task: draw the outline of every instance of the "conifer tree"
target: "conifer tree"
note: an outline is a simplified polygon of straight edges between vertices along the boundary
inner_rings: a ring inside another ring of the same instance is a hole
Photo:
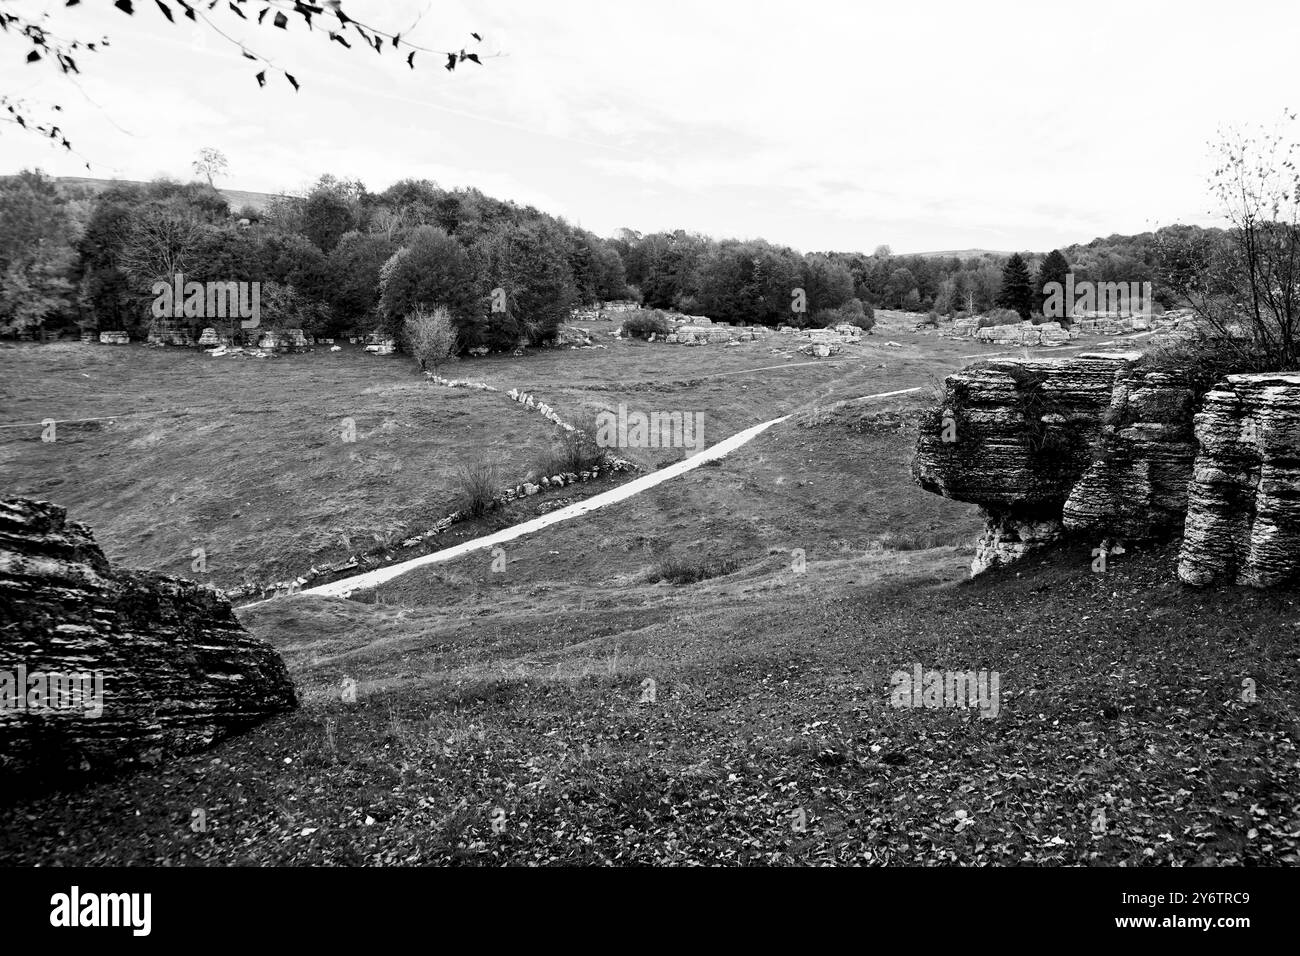
[[[1028,267],[1021,256],[1016,252],[1008,260],[1003,269],[1000,289],[995,303],[1000,307],[1011,309],[1019,313],[1023,319],[1029,319],[1037,304],[1037,298],[1032,287]]]
[[[1069,324],[1072,303],[1064,303],[1063,315],[1048,315],[1045,306],[1047,296],[1046,289],[1051,282],[1060,283],[1062,299],[1070,266],[1060,250],[1052,250],[1040,265],[1035,290],[1035,316],[1041,316],[1046,320],[1058,320],[1065,324]]]

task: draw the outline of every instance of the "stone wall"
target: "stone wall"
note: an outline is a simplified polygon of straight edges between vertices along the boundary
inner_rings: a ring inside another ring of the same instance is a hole
[[[205,586],[161,574],[112,569],[86,526],[66,519],[65,509],[45,501],[0,499],[0,765],[20,782],[34,784],[76,773],[108,772],[200,749],[296,705],[295,692],[282,659],[269,644],[246,633],[222,594]],[[84,709],[48,710],[3,692],[16,688],[16,675],[91,673],[102,674],[102,712],[95,717]]]

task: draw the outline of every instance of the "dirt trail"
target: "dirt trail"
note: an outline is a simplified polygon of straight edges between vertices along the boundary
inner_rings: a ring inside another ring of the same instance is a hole
[[[745,444],[769,428],[786,420],[788,414],[759,424],[732,435],[695,455],[625,483],[616,488],[539,517],[502,530],[452,547],[301,591],[305,595],[345,597],[357,590],[372,588],[426,565],[453,560],[471,552],[486,549],[624,500],[724,456]],[[852,401],[863,401],[900,395],[920,391],[922,386],[863,396]],[[249,607],[266,602],[258,601],[242,606]]]

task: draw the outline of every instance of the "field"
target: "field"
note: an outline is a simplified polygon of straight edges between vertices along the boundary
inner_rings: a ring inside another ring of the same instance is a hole
[[[504,483],[522,482],[557,431],[546,420],[500,395],[432,385],[405,356],[367,356],[355,347],[261,360],[213,359],[194,351],[58,343],[53,345],[0,347],[0,485],[7,493],[54,500],[90,526],[112,561],[206,580],[223,587],[274,582],[422,532],[457,506],[456,473],[482,457],[498,464]],[[504,390],[519,386],[555,406],[567,421],[626,403],[630,408],[704,413],[704,436],[710,444],[745,427],[812,403],[917,385],[960,365],[957,343],[947,343],[942,357],[924,356],[917,345],[892,349],[875,342],[829,360],[808,359],[789,348],[680,348],[611,339],[609,323],[596,323],[606,349],[545,351],[519,359],[503,356],[451,365],[451,376],[486,382]],[[607,487],[601,481],[493,516],[496,523],[514,523],[526,508],[547,507]],[[627,455],[647,470],[684,456],[683,449],[644,449]],[[481,528],[469,524],[439,542],[476,535]],[[47,418],[58,422],[53,442],[41,441]],[[196,548],[204,552],[206,573],[194,569]],[[350,421],[356,440],[343,440]],[[774,365],[796,366],[753,372]]]
[[[206,752],[75,792],[27,797],[0,809],[0,858],[17,863],[913,863],[1300,863],[1300,755],[1295,751],[1299,615],[1294,590],[1189,592],[1174,581],[1170,547],[1131,551],[1096,575],[1088,550],[1066,546],[971,582],[964,579],[980,521],[973,508],[919,491],[907,472],[923,393],[856,403],[856,397],[928,384],[978,347],[887,327],[831,359],[813,360],[764,345],[692,348],[615,341],[595,323],[600,348],[464,361],[450,375],[533,392],[570,418],[618,405],[703,413],[708,444],[777,415],[792,415],[724,460],[502,548],[427,567],[349,599],[289,596],[241,609],[241,620],[281,651],[299,688],[303,708]],[[190,548],[213,542],[213,581],[298,570],[328,554],[335,535],[400,534],[447,511],[454,467],[487,451],[523,471],[550,438],[546,421],[500,395],[430,385],[405,358],[322,352],[266,361],[214,360],[177,351],[61,345],[0,350],[7,423],[117,415],[111,422],[42,444],[39,426],[0,430],[5,492],[50,497],[90,524],[114,561],[188,574]],[[889,707],[890,675],[913,668],[999,671],[1000,713]],[[541,494],[459,527],[446,544],[508,525],[609,485],[601,482]],[[650,469],[681,457],[681,449],[641,450],[639,465]],[[357,421],[355,445],[333,440],[342,417]],[[358,703],[340,701],[343,680],[358,681]],[[1255,681],[1257,701],[1243,700],[1243,679]],[[206,830],[191,828],[193,810],[205,810]]]

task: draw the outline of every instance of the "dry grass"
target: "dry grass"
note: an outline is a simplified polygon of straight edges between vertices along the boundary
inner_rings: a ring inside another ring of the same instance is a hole
[[[0,424],[88,418],[104,420],[58,425],[57,442],[43,443],[40,425],[0,428],[0,463],[6,493],[55,501],[91,528],[112,561],[210,581],[221,586],[283,578],[424,530],[456,508],[455,475],[482,455],[523,463],[548,446],[550,427],[541,417],[495,394],[428,385],[407,357],[365,355],[357,348],[257,360],[209,358],[192,350],[79,345],[0,347]],[[207,551],[207,576],[192,570],[196,547]]]
[[[494,507],[496,495],[501,491],[502,477],[499,466],[489,461],[480,460],[461,467],[452,480],[456,491],[456,507],[459,512],[475,517],[481,516]]]

